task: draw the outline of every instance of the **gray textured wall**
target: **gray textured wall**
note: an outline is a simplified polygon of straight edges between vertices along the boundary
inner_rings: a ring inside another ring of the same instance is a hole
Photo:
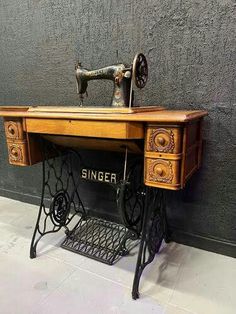
[[[87,68],[96,68],[116,62],[116,52],[118,48],[120,61],[131,62],[136,52],[141,51],[147,56],[150,70],[150,78],[147,86],[138,99],[143,104],[161,104],[170,108],[205,109],[209,111],[209,117],[205,120],[204,131],[204,157],[202,169],[189,183],[183,192],[169,192],[169,205],[168,212],[170,224],[174,232],[174,238],[178,241],[232,255],[235,251],[236,233],[236,201],[235,197],[236,159],[236,130],[235,45],[236,0],[199,0],[195,1],[181,0],[116,1],[100,0],[9,0],[0,2],[0,105],[29,104],[50,104],[73,105],[79,104],[75,86],[74,64],[78,57]],[[40,187],[39,166],[24,169],[7,165],[7,156],[1,124],[0,185],[0,194],[35,202],[34,196],[39,195]],[[106,104],[110,101],[111,86],[108,82],[90,82],[86,104]]]

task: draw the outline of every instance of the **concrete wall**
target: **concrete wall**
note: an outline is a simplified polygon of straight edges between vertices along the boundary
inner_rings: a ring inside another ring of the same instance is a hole
[[[133,57],[137,51],[143,52],[148,58],[150,73],[148,85],[139,95],[139,103],[149,105],[157,104],[176,109],[205,109],[210,112],[204,123],[204,157],[202,170],[193,177],[183,192],[168,192],[169,200],[168,213],[170,226],[174,232],[173,237],[177,241],[228,254],[235,254],[236,238],[236,200],[235,195],[236,161],[236,130],[235,45],[236,2],[232,0],[159,0],[138,1],[78,0],[10,0],[0,2],[0,105],[33,104],[78,105],[74,73],[74,64],[79,58],[83,65],[91,69],[115,63],[117,49],[120,61],[132,62]],[[40,191],[40,183],[39,166],[28,168],[13,167],[8,165],[2,123],[0,143],[0,194],[31,202],[37,202]],[[111,82],[91,82],[88,89],[89,97],[84,104],[109,104],[111,92]]]

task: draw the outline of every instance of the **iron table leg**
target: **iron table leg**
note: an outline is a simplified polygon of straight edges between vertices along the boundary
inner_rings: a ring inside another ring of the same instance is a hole
[[[45,159],[43,162],[43,178],[42,187],[41,202],[30,248],[30,258],[35,258],[37,245],[41,238],[47,234],[58,232],[63,226],[66,230],[66,233],[69,233],[68,225],[75,216],[81,217],[86,213],[78,193],[78,182],[76,182],[72,169],[71,160],[73,152],[64,154],[58,151],[55,155],[59,154],[59,158],[49,158],[52,156],[46,154],[46,148],[45,150]],[[78,156],[74,156],[78,163]],[[49,200],[49,206],[46,205]],[[74,212],[71,214],[71,209]]]
[[[144,213],[142,226],[141,239],[137,261],[132,291],[132,298],[135,299],[139,298],[139,284],[142,273],[144,269],[147,265],[153,261],[155,254],[159,251],[162,241],[164,237],[165,230],[164,207],[164,197],[163,190],[146,187],[145,204],[144,209]]]

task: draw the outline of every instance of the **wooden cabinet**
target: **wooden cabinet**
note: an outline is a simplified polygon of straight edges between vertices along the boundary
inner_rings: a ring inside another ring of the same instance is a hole
[[[172,110],[147,108],[143,111],[137,110],[133,112],[113,112],[112,107],[110,110],[73,107],[55,107],[41,106],[37,107],[1,107],[0,116],[4,117],[5,130],[10,163],[16,165],[30,165],[43,160],[42,152],[39,143],[39,137],[43,137],[50,141],[60,145],[81,149],[95,149],[123,151],[127,148],[129,152],[144,154],[144,183],[149,186],[175,190],[183,188],[190,177],[199,167],[201,162],[201,149],[202,145],[201,124],[203,117],[207,115],[207,111],[194,110],[190,111]]]
[[[27,133],[25,127],[25,118],[11,118],[6,117],[4,120],[4,125],[7,145],[8,151],[9,163],[13,165],[24,166],[29,166],[41,161],[43,159],[39,141],[37,137],[33,134]]]
[[[5,131],[8,150],[9,162],[10,164],[17,165],[25,166],[29,165],[27,144],[26,135],[24,132],[23,127],[23,119],[19,118],[6,118],[4,122]]]
[[[146,129],[145,148],[145,159],[144,163],[145,167],[145,184],[150,186],[175,190],[183,188],[188,178],[199,168],[201,159],[201,148],[202,144],[201,133],[201,120],[178,125],[148,124]]]

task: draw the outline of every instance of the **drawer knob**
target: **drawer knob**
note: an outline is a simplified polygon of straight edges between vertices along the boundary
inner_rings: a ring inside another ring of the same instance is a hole
[[[165,142],[165,139],[164,138],[160,136],[159,138],[158,136],[158,143],[162,146],[164,146]]]
[[[14,147],[11,151],[11,153],[14,157],[18,157],[18,152]]]
[[[15,130],[14,127],[10,126],[9,126],[8,130],[11,135],[14,135],[15,134]]]
[[[164,175],[163,174],[163,172],[162,168],[158,167],[155,169],[155,172],[160,176]]]

